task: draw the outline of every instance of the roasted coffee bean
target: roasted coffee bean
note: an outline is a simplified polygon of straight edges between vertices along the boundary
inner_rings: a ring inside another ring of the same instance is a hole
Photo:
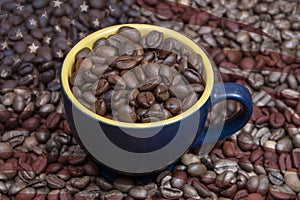
[[[199,196],[196,189],[191,185],[189,184],[185,184],[182,189],[183,191],[184,197],[189,198],[193,198],[198,199],[199,197]]]
[[[139,93],[137,97],[139,105],[144,108],[148,108],[152,106],[155,102],[155,98],[153,94],[150,92],[142,92],[140,93]]]
[[[292,140],[290,138],[286,137],[282,139],[277,142],[276,149],[279,152],[290,152],[293,148]]]
[[[46,176],[45,179],[47,182],[47,184],[50,188],[55,189],[60,189],[64,187],[65,186],[65,182],[61,179],[57,177],[57,176],[53,174],[50,174]]]
[[[195,177],[199,177],[206,173],[207,171],[206,166],[204,164],[198,163],[195,163],[188,165],[187,169],[187,173],[191,176]]]
[[[184,99],[182,105],[183,103],[183,111],[185,111],[191,107],[196,103],[198,99],[198,95],[195,93],[193,92],[185,98]]]
[[[155,31],[152,31],[144,38],[146,46],[144,47],[149,48],[156,48],[160,46],[163,41],[164,37],[163,39],[163,34],[159,32]]]
[[[89,182],[89,177],[87,176],[85,176],[81,178],[74,178],[70,179],[70,184],[75,187],[79,189],[82,189],[86,187]]]
[[[280,172],[272,171],[269,173],[269,179],[272,184],[278,185],[282,185],[284,183],[284,179]]]
[[[158,78],[147,78],[149,79],[145,82],[141,82],[143,83],[139,85],[141,86],[138,87],[139,91],[143,92],[147,91],[151,91],[152,90],[158,86],[160,82],[160,79]]]
[[[280,199],[295,199],[296,197],[296,193],[292,191],[292,189],[288,187],[288,186],[284,184],[284,185],[279,186],[277,185],[272,185],[270,188],[270,194],[273,198]]]
[[[148,193],[146,189],[144,187],[140,186],[134,186],[130,188],[128,192],[128,194],[132,197],[136,199],[145,199],[147,197]]]
[[[123,26],[125,27],[121,27],[118,31],[118,33],[126,37],[132,41],[136,43],[140,40],[141,36],[141,33],[135,29],[134,28]]]
[[[128,70],[133,68],[137,66],[137,64],[141,61],[142,57],[135,57],[124,55],[125,56],[121,56],[116,59],[115,62],[116,67],[120,70]]]
[[[32,117],[28,119],[23,122],[22,127],[30,131],[34,131],[37,130],[40,125],[40,119],[39,119],[36,117]]]
[[[170,95],[169,96],[168,88],[166,86],[162,85],[158,85],[154,90],[153,93],[155,97],[158,101],[167,101],[165,100],[169,99]]]
[[[112,189],[114,190],[109,190],[111,191],[107,192],[102,193],[101,198],[108,199],[122,200],[123,199],[123,195],[122,192],[119,191],[115,189]]]
[[[154,63],[148,63],[145,67],[145,73],[147,77],[158,77],[159,75],[160,66],[158,64]]]
[[[194,86],[196,92],[201,93],[204,89],[203,85],[196,85],[203,82],[201,76],[203,64],[201,56],[191,51],[192,56],[188,57],[189,53],[187,49],[181,43],[174,39],[166,39],[165,41],[162,33],[155,31],[151,32],[140,39],[141,35],[139,31],[133,28],[124,27],[119,30],[117,34],[111,35],[106,39],[102,38],[94,44],[94,53],[88,56],[90,50],[86,48],[80,51],[76,57],[75,71],[70,80],[71,85],[76,86],[71,89],[80,102],[90,109],[96,111],[95,107],[87,104],[95,102],[93,97],[93,102],[86,96],[88,90],[96,91],[96,96],[101,96],[115,86],[115,89],[126,89],[124,88],[134,89],[138,88],[141,93],[129,98],[129,105],[139,108],[139,106],[143,107],[139,97],[142,97],[143,92],[147,92],[151,98],[150,104],[144,107],[150,108],[156,100],[163,102],[168,100],[171,96],[179,98],[183,101],[189,93],[188,87],[184,83],[184,79],[181,75],[173,76],[178,72],[184,72],[186,77]],[[143,117],[139,115],[137,122],[149,122],[169,118],[171,114],[167,109],[162,109],[155,111],[150,111],[147,116],[143,113]],[[198,95],[191,95],[185,99],[185,110],[193,105],[198,97]],[[118,109],[128,101],[128,96],[114,102],[113,107]],[[111,116],[110,111],[110,103],[105,100],[106,106],[106,111],[97,109],[99,113],[104,116]],[[167,86],[173,85],[168,92],[164,90],[167,88],[158,87],[161,81]],[[163,42],[163,51],[156,49]],[[97,67],[97,65],[103,66],[106,62],[110,67]],[[187,58],[193,64],[188,66]],[[179,55],[170,52],[174,49]],[[136,37],[128,35],[131,31]],[[103,79],[96,80],[98,75]],[[79,73],[79,69],[85,73]],[[161,94],[160,89],[164,89]],[[86,81],[91,83],[83,83]],[[119,51],[120,57],[117,51]]]
[[[170,94],[175,97],[181,99],[185,98],[189,93],[188,86],[183,83],[179,83],[177,84],[173,84],[169,89]],[[174,79],[175,81],[175,78]]]
[[[186,69],[183,73],[184,77],[191,83],[201,83],[203,82],[200,74],[195,71],[196,70],[190,69]]]
[[[135,112],[134,108],[133,108],[128,105],[124,105],[120,107],[116,110],[116,115],[119,120],[125,122],[129,122],[133,123],[137,121],[137,116]]]
[[[89,54],[91,51],[90,49],[86,47],[86,48],[81,49],[76,55],[75,58],[77,60],[81,58],[86,58]]]
[[[177,99],[172,97],[172,98],[169,99],[165,102],[164,107],[172,113],[173,115],[178,113],[181,112],[181,102]]]
[[[11,157],[12,157],[14,151],[12,147],[9,143],[4,142],[0,142],[0,158],[3,159],[7,159]]]
[[[122,192],[128,192],[130,189],[131,188],[134,186],[134,181],[131,179],[127,177],[118,177],[114,182],[113,184],[115,188],[121,191]]]
[[[130,71],[127,71],[122,77],[126,84],[128,88],[133,89],[137,88],[138,87],[138,83],[139,83],[136,76],[134,72]]]
[[[96,113],[102,116],[106,113],[107,109],[105,101],[102,99],[98,99],[95,104]]]
[[[237,162],[235,161],[225,159],[221,159],[219,160],[215,163],[214,170],[217,174],[221,174],[222,173],[226,170],[229,170],[235,173],[237,171],[238,167]]]

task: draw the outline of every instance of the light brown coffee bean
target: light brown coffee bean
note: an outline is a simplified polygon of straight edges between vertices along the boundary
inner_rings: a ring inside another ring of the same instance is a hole
[[[193,92],[186,97],[184,99],[182,105],[183,103],[183,111],[185,111],[190,108],[196,103],[198,99],[198,95],[195,93]]]
[[[135,74],[133,74],[135,73],[131,71],[127,71],[122,77],[124,81],[125,81],[128,88],[133,89],[137,88],[138,87],[138,83],[139,83]]]
[[[147,197],[148,193],[146,189],[144,187],[140,186],[134,186],[130,188],[128,192],[129,195],[136,199],[145,199]]]
[[[89,176],[85,176],[81,178],[74,178],[70,179],[70,184],[75,187],[81,190],[86,187],[90,180]]]
[[[9,143],[5,142],[0,142],[0,159],[4,159],[5,160],[11,157],[12,157],[14,151],[12,147]]]
[[[205,165],[201,163],[195,163],[188,165],[187,169],[187,173],[191,176],[195,177],[199,177],[203,175],[207,172],[207,169]]]
[[[137,116],[133,108],[128,105],[124,105],[122,106],[117,109],[115,114],[119,120],[125,122],[129,122],[133,123],[137,121]]]
[[[98,47],[95,51],[95,54],[100,57],[104,58],[116,56],[117,55],[117,51],[114,47],[108,46],[102,46]]]
[[[132,41],[136,43],[140,40],[141,36],[141,33],[137,30],[133,28],[124,26],[125,27],[121,27],[118,31],[118,33],[126,37]]]
[[[48,186],[53,189],[60,189],[64,187],[65,186],[65,182],[61,179],[56,176],[57,175],[52,174],[48,174],[45,178],[46,181]]]

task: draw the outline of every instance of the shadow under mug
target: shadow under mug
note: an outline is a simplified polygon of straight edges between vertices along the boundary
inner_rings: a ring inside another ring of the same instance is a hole
[[[165,28],[157,26],[144,24],[123,24],[102,29],[86,37],[73,47],[66,57],[62,69],[61,77],[63,97],[67,117],[74,135],[79,143],[91,157],[109,169],[118,173],[129,175],[145,175],[160,171],[173,163],[181,157],[189,148],[201,145],[205,138],[205,142],[213,142],[226,137],[234,133],[243,127],[251,117],[252,111],[252,102],[250,92],[243,86],[235,83],[215,84],[212,63],[206,52],[190,39],[183,35],[175,31]],[[176,116],[169,119],[157,122],[145,123],[128,123],[116,121],[100,116],[89,110],[85,107],[75,98],[70,89],[69,80],[73,71],[76,54],[82,49],[86,47],[92,49],[94,42],[100,38],[107,37],[117,32],[122,26],[129,26],[138,29],[142,35],[147,35],[150,31],[155,30],[163,33],[165,38],[173,38],[179,41],[189,49],[201,55],[204,64],[203,77],[206,83],[204,91],[199,100],[190,108],[186,111]],[[225,121],[224,125],[221,131],[207,135],[207,131],[204,127],[208,112],[213,105],[224,100],[234,100],[241,103],[241,109],[231,118]]]

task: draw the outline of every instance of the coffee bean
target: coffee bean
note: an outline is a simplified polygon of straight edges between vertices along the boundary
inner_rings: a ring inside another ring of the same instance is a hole
[[[15,198],[16,200],[29,199],[33,199],[36,195],[36,191],[35,189],[31,187],[26,187],[28,188],[25,188],[18,193]]]
[[[47,117],[46,124],[47,128],[52,129],[53,129],[57,128],[61,119],[61,115],[58,113],[52,113]]]
[[[290,186],[288,186],[284,184],[285,185],[280,186],[276,185],[272,185],[270,189],[270,194],[273,198],[280,199],[294,199],[296,198],[296,194],[291,190],[292,189],[288,187]]]
[[[284,179],[283,176],[279,173],[281,172],[271,171],[269,174],[269,179],[272,184],[278,185],[282,185],[284,183]]]
[[[128,192],[129,195],[136,199],[144,199],[146,198],[148,194],[147,195],[147,191],[144,187],[140,186],[134,186],[130,188]]]
[[[8,194],[11,195],[17,194],[19,192],[26,187],[27,184],[23,182],[15,182],[17,183],[13,183],[10,187],[8,191]]]
[[[195,163],[188,165],[187,169],[187,173],[191,176],[194,176],[199,177],[206,173],[207,171],[206,166],[204,164],[198,163]]]
[[[116,66],[119,70],[128,70],[133,68],[141,61],[143,57],[139,56],[141,57],[135,57],[124,55],[119,57],[115,60]]]
[[[234,142],[227,141],[223,143],[223,145],[222,149],[224,153],[225,156],[230,157],[235,157],[239,155],[239,150],[237,146]]]
[[[165,86],[163,85],[159,85],[154,89],[153,93],[155,97],[158,101],[165,101],[170,98],[168,97],[170,96],[168,90],[169,89]]]
[[[140,32],[133,28],[124,26],[125,27],[121,27],[118,31],[118,33],[126,37],[132,41],[136,43],[140,40],[141,36]]]
[[[286,137],[282,139],[277,142],[276,149],[279,152],[288,152],[292,151],[293,147],[292,140],[290,138]]]
[[[180,198],[183,194],[183,192],[181,190],[173,188],[165,187],[161,186],[160,189],[161,194],[162,192],[163,197],[168,198],[166,199],[176,198]]]
[[[164,107],[168,110],[173,114],[176,114],[181,111],[181,102],[177,99],[172,97],[172,98],[169,99],[165,102]]]
[[[181,189],[186,182],[187,178],[187,175],[185,171],[177,171],[175,175],[174,173],[174,177],[172,178],[170,184],[171,182],[172,187],[179,189]]]
[[[97,177],[96,180],[96,184],[104,191],[108,191],[112,189],[113,187],[111,183],[110,183],[102,177]]]
[[[137,121],[137,116],[133,108],[128,105],[124,105],[122,106],[116,110],[116,113],[117,117],[120,121],[129,122],[133,123]]]
[[[86,47],[86,48],[81,49],[76,55],[75,58],[77,60],[81,58],[86,58],[89,54],[91,51],[90,49]]]
[[[199,196],[196,189],[192,186],[188,184],[185,184],[183,187],[183,189],[184,197],[189,198],[193,198],[198,199],[199,197]]]
[[[155,102],[155,98],[153,94],[150,92],[142,92],[140,93],[139,93],[137,97],[139,105],[144,108],[148,108],[152,106]]]
[[[237,164],[237,162],[235,161],[223,159],[218,160],[215,164],[214,169],[214,170],[217,174],[221,174],[222,173],[226,170],[229,170],[233,172],[236,172],[238,167]]]
[[[33,136],[28,136],[30,137],[26,137],[24,141],[23,146],[28,149],[32,149],[39,144],[35,137]]]
[[[170,91],[171,95],[176,97],[180,99],[182,99],[186,97],[189,93],[189,91],[187,85],[180,83],[176,84],[173,84],[169,89],[169,93]],[[175,78],[174,79],[175,81]]]
[[[47,182],[47,184],[50,188],[55,189],[60,189],[64,187],[65,186],[65,182],[61,179],[56,176],[57,175],[52,174],[48,174],[45,178],[45,179]]]
[[[50,137],[50,131],[49,133],[48,129],[44,128],[40,128],[36,131],[35,136],[36,138],[39,143],[45,143]]]
[[[109,199],[114,199],[119,200],[123,199],[123,195],[122,192],[119,191],[114,189],[115,190],[112,190],[108,192],[104,192],[101,196],[102,198]]]
[[[12,157],[14,151],[10,144],[5,142],[0,142],[0,158],[3,159],[7,159],[11,157]]]
[[[186,69],[183,73],[184,77],[191,83],[202,83],[202,79],[199,73],[198,74],[195,70],[191,69]]]
[[[40,121],[39,119],[35,117],[32,117],[28,119],[23,122],[22,127],[30,131],[33,131],[37,130],[37,129],[40,125]]]
[[[200,162],[200,158],[197,156],[193,154],[189,153],[189,154],[187,153],[185,154],[181,157],[181,161],[184,165],[188,165],[193,163],[197,163]]]
[[[287,185],[288,186],[295,192],[299,192],[300,190],[300,188],[298,183],[299,181],[299,177],[297,175],[296,169],[290,169],[286,172],[285,173],[284,178],[285,182]]]
[[[148,63],[145,67],[145,73],[147,77],[158,77],[159,75],[160,66],[158,64],[154,63]]]
[[[82,189],[86,187],[86,186],[89,182],[89,177],[87,176],[85,176],[81,178],[74,178],[70,179],[70,184],[75,187],[79,189]]]
[[[135,76],[134,72],[131,71],[127,71],[122,77],[126,83],[127,87],[131,89],[134,89],[138,87],[138,81],[136,75]]]
[[[147,45],[146,48],[156,48],[160,46],[163,41],[163,34],[159,32],[155,31],[151,31],[145,38],[145,44]]]
[[[116,48],[120,48],[119,47],[121,43],[126,41],[129,40],[128,38],[124,36],[119,34],[114,34],[116,35],[110,35],[107,39],[107,43],[111,46]]]

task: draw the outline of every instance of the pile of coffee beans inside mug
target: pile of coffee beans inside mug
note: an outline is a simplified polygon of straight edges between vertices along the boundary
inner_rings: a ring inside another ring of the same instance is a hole
[[[203,70],[203,66],[202,57],[186,47],[178,41],[172,38],[164,39],[163,33],[154,30],[144,36],[137,29],[126,26],[119,29],[117,33],[106,38],[101,38],[96,41],[92,51],[87,47],[79,51],[76,55],[76,61],[74,65],[74,71],[70,79],[71,89],[76,98],[85,106],[91,110],[102,116],[124,122],[152,122],[167,119],[177,115],[187,110],[194,105],[201,96],[205,87],[205,82],[202,76]]]

